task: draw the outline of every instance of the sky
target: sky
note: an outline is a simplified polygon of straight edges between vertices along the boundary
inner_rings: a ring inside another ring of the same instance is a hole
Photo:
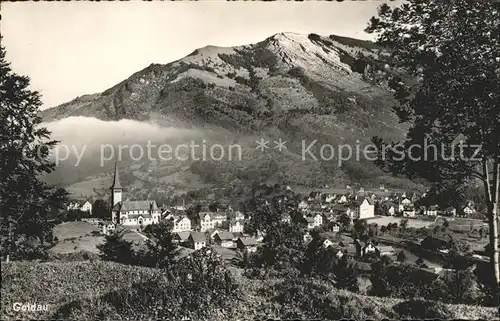
[[[42,94],[43,108],[49,108],[71,100],[81,95],[102,92],[153,63],[165,64],[183,57],[197,49],[207,45],[232,46],[258,42],[279,32],[316,33],[322,35],[334,34],[362,39],[373,39],[363,31],[371,16],[376,15],[376,8],[385,1],[367,1],[321,2],[317,1],[295,2],[237,2],[215,1],[179,2],[3,2],[1,12],[1,27],[6,56],[14,72],[31,77],[31,87]]]

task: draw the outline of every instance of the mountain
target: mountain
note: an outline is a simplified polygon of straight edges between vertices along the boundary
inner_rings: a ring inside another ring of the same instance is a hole
[[[341,186],[354,183],[369,185],[407,186],[408,182],[386,176],[364,158],[344,161],[339,167],[337,145],[349,144],[355,153],[356,147],[361,148],[375,135],[394,140],[402,138],[405,131],[391,109],[395,102],[380,69],[400,75],[391,67],[388,50],[370,42],[343,37],[279,33],[255,44],[233,47],[206,46],[177,61],[165,65],[153,64],[101,93],[83,96],[61,105],[40,112],[44,122],[64,144],[75,143],[68,136],[83,140],[89,135],[97,136],[86,143],[94,146],[92,157],[84,156],[78,168],[64,163],[49,179],[78,187],[92,181],[91,185],[106,185],[110,178],[112,160],[104,166],[96,166],[96,145],[130,142],[143,143],[149,140],[177,145],[191,140],[221,145],[236,144],[242,146],[242,158],[237,160],[186,160],[156,161],[144,160],[134,161],[126,155],[121,163],[122,170],[128,172],[125,179],[136,195],[152,189],[156,193],[171,193],[198,187],[225,186],[230,183],[259,179],[264,181],[307,186]],[[136,130],[137,126],[152,126],[160,132],[166,130],[178,134],[144,135],[144,130]],[[269,141],[269,148],[262,152],[256,149],[256,141],[262,138]],[[286,149],[279,151],[274,148],[273,141],[286,141]],[[113,128],[120,128],[100,135],[101,131],[91,128]],[[310,154],[304,152],[304,147],[315,142]],[[81,136],[75,137],[74,130],[80,130]],[[132,133],[128,139],[123,138],[124,133]],[[335,156],[331,157],[332,146]]]

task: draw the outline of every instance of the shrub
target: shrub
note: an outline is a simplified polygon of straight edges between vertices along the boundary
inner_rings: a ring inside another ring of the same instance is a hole
[[[397,257],[397,261],[400,262],[405,262],[407,258],[405,253],[403,252],[405,251],[402,251],[398,253]]]
[[[240,76],[237,76],[233,79],[238,83],[244,85],[249,85],[249,80],[247,80],[247,79]]]
[[[436,319],[441,318],[445,319],[450,318],[450,312],[446,306],[440,302],[420,300],[418,299],[414,299],[397,304],[394,307],[394,311],[398,313],[403,319],[407,318],[412,319],[424,319],[429,318]]]
[[[59,319],[104,319],[110,320],[125,319],[143,320],[150,319],[165,319],[180,320],[187,317],[192,320],[221,319],[221,315],[226,313],[231,315],[239,294],[235,281],[225,267],[221,258],[210,248],[205,248],[193,253],[192,256],[181,259],[172,269],[166,270],[162,274],[156,273],[152,275],[145,276],[143,280],[123,289],[111,292],[99,298],[86,299],[73,302],[59,309],[53,317]]]
[[[122,233],[116,233],[106,236],[105,243],[101,244],[97,246],[101,253],[101,257],[103,260],[112,261],[120,263],[132,265],[136,263],[136,258],[131,243],[122,239]]]

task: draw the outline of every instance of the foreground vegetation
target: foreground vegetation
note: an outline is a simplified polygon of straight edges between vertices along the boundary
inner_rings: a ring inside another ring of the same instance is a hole
[[[100,319],[109,320],[128,318],[152,319],[164,313],[152,308],[164,302],[166,309],[173,309],[189,296],[175,298],[170,291],[169,282],[161,270],[100,261],[62,263],[14,262],[2,268],[2,288],[1,293],[2,319],[57,318],[80,320]],[[281,317],[321,318],[327,320],[346,318],[364,319],[437,317],[448,319],[495,319],[497,309],[467,305],[447,305],[429,301],[392,299],[367,296],[337,289],[325,282],[316,280],[277,277],[263,280],[240,277],[241,270],[232,269],[232,274],[239,288],[231,307],[222,310],[215,305],[205,307],[205,315],[195,319],[215,320],[252,320],[256,318]],[[11,309],[14,302],[34,302],[42,304],[49,304],[49,312],[16,312]],[[185,307],[185,312],[189,312],[189,307]]]

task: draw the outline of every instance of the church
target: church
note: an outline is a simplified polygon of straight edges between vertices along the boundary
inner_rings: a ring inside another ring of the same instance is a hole
[[[124,226],[133,227],[141,227],[153,224],[157,224],[160,220],[161,212],[154,200],[150,200],[122,201],[123,191],[122,187],[120,183],[119,174],[117,164],[115,164],[115,170],[113,182],[111,189],[112,220],[113,223]]]

